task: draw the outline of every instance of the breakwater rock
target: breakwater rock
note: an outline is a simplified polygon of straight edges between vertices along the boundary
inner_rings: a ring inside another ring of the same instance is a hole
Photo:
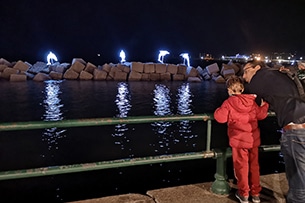
[[[191,67],[181,64],[168,64],[156,63],[128,62],[116,64],[111,63],[102,65],[95,65],[89,62],[84,61],[82,58],[74,58],[71,63],[59,63],[57,62],[50,64],[43,62],[37,62],[33,65],[29,63],[20,60],[16,62],[10,62],[0,57],[0,79],[16,82],[31,80],[37,81],[54,80],[60,80],[64,79],[71,80],[95,80],[100,81],[104,80],[127,81],[182,81],[201,82],[202,79],[197,68]]]

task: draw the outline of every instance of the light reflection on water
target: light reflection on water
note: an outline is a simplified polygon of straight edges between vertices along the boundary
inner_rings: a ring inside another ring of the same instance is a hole
[[[116,96],[115,102],[117,107],[117,112],[116,117],[120,118],[124,118],[128,116],[128,112],[130,111],[131,107],[130,101],[131,97],[128,87],[128,84],[125,82],[121,82],[117,84],[117,90],[118,92]],[[126,149],[125,148],[125,144],[129,142],[129,138],[126,137],[125,133],[128,129],[128,128],[127,124],[119,124],[115,125],[115,132],[111,135],[116,138],[115,141],[114,145],[120,145],[122,150]],[[129,157],[134,157],[134,155],[129,153]]]
[[[181,115],[190,115],[194,113],[191,108],[192,98],[192,94],[189,87],[189,83],[182,83],[178,88],[177,92],[171,92],[169,87],[164,84],[157,84],[155,85],[153,101],[154,101],[154,114],[157,116]],[[159,142],[157,143],[160,145],[157,146],[153,144],[156,153],[163,153],[167,154],[173,146],[182,141],[186,143],[191,139],[199,137],[196,134],[192,135],[191,127],[192,121],[182,120],[182,121],[174,123],[166,121],[161,121],[152,123],[153,130],[158,137]],[[173,103],[171,98],[177,100]],[[177,113],[172,111],[177,108]],[[176,97],[171,97],[172,93]],[[178,128],[179,133],[175,132]],[[176,107],[172,106],[176,104]],[[192,145],[196,146],[195,144]]]
[[[45,114],[43,115],[43,119],[46,121],[56,121],[61,120],[63,119],[62,115],[61,108],[63,108],[63,104],[61,104],[61,99],[59,98],[59,94],[61,94],[60,87],[61,86],[59,86],[62,81],[47,81],[45,82],[46,84],[45,91],[46,97],[44,101],[43,102],[45,109]]]
[[[58,121],[63,119],[61,109],[65,105],[61,104],[61,100],[59,97],[60,92],[61,94],[60,87],[60,83],[63,81],[47,81],[46,84],[45,91],[44,93],[46,97],[44,101],[43,100],[43,105],[45,108],[45,112],[42,119],[45,121]],[[54,128],[46,128],[42,136],[42,141],[47,143],[49,151],[58,149],[58,142],[59,140],[64,138],[65,137],[64,132],[67,130],[63,129],[57,129],[57,127],[52,127]],[[51,154],[51,158],[52,157],[56,156],[52,153]],[[40,156],[45,157],[44,153]]]
[[[45,108],[45,112],[42,119],[45,121],[56,121],[63,120],[62,112],[61,110],[64,106],[65,105],[61,104],[61,100],[59,96],[61,94],[60,85],[62,81],[55,81],[51,80],[45,82],[46,86],[45,87],[45,92],[42,93],[44,93],[46,97],[44,101],[43,100],[43,105]],[[60,140],[65,138],[67,136],[64,134],[66,131],[66,129],[59,129],[56,127],[52,127],[54,128],[46,128],[43,133],[42,136],[42,142],[46,142],[47,143],[48,151],[45,152],[45,154],[41,154],[41,157],[49,160],[50,157],[52,161],[57,156],[56,150],[60,149],[58,147]],[[63,200],[60,194],[61,192],[61,188],[60,186],[55,188],[56,197],[59,201]],[[49,165],[52,165],[57,163],[49,163]]]
[[[194,96],[190,90],[189,83],[186,83],[181,85],[181,88],[178,89],[177,98],[177,107],[178,105],[177,114],[180,115],[192,115],[193,113],[191,109],[192,99],[193,95]],[[184,120],[180,121],[179,129],[179,133],[181,137],[182,135],[184,140],[187,144],[188,140],[189,140],[193,138],[197,138],[199,136],[196,134],[192,134],[192,130],[191,127],[194,122],[194,121],[187,120]],[[196,145],[194,142],[193,146],[195,147]]]
[[[167,87],[163,84],[156,84],[155,87],[154,92],[153,90],[154,95],[153,99],[154,103],[154,115],[159,116],[165,116],[172,115],[171,108],[170,110],[171,105],[170,92],[169,88]],[[152,124],[152,125],[157,133],[158,134],[162,134],[165,136],[171,132],[167,132],[168,127],[172,126],[171,125],[171,123],[167,121],[160,121]]]

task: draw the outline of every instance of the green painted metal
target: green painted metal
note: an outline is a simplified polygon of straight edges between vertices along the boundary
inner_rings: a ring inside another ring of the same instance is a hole
[[[280,145],[261,145],[259,148],[260,151],[263,152],[269,152],[276,151],[280,151],[281,147],[280,149]]]
[[[17,123],[4,123],[0,124],[0,131],[11,131],[40,129],[57,127],[58,128],[80,127],[125,124],[138,124],[164,121],[168,121],[172,122],[184,120],[200,120],[207,121],[207,136],[206,151],[200,152],[191,152],[180,154],[165,155],[130,159],[123,159],[90,163],[56,166],[43,167],[39,168],[8,171],[4,171],[0,172],[0,180],[4,180],[44,176],[55,175],[88,171],[130,166],[151,164],[169,162],[181,161],[208,158],[216,158],[216,166],[215,181],[213,182],[211,190],[217,194],[229,194],[230,188],[227,180],[226,167],[226,162],[228,157],[232,156],[231,148],[223,149],[216,149],[211,151],[211,137],[213,114],[197,114],[199,115],[166,116],[162,117],[150,116],[144,116],[121,118],[107,118],[85,119],[54,121],[19,122]],[[265,145],[260,147],[260,151],[266,152],[271,151],[280,151],[280,145]],[[276,116],[271,111],[268,116]]]
[[[147,157],[139,158],[114,160],[110,161],[106,161],[91,163],[78,164],[58,166],[42,167],[43,168],[26,169],[10,171],[6,171],[0,172],[0,180],[7,180],[12,179],[27,178],[41,176],[57,175],[61,174],[81,172],[88,171],[105,169],[131,166],[152,164],[168,162],[182,161],[199,159],[206,158],[211,158],[215,156],[214,152],[210,151],[211,152],[194,152],[188,153],[167,155]]]
[[[212,124],[211,120],[208,120],[207,123],[207,136],[206,147],[206,151],[210,151],[211,139]]]
[[[216,166],[216,172],[214,176],[215,177],[215,181],[213,183],[211,187],[211,191],[216,194],[220,194],[222,195],[229,194],[230,190],[230,188],[229,184],[227,180],[226,168],[227,158],[233,155],[232,154],[231,148],[226,148],[228,149],[216,149],[215,152],[217,165]]]
[[[73,127],[99,126],[105,125],[128,124],[138,124],[155,122],[166,121],[170,121],[172,122],[184,120],[201,120],[205,121],[213,119],[213,115],[203,114],[196,115],[184,115],[166,116],[162,117],[158,116],[139,116],[135,117],[117,118],[102,118],[80,119],[69,120],[51,121],[32,121],[28,122],[6,123],[0,123],[0,131],[7,131],[28,130],[50,128],[58,127],[56,128]]]
[[[98,170],[110,168],[124,167],[136,165],[150,164],[168,162],[197,159],[206,158],[210,158],[214,156],[214,152],[207,150],[209,151],[199,152],[192,152],[181,154],[165,155],[152,157],[148,157],[129,159],[124,159],[91,163],[58,166],[54,166],[30,169],[24,169],[12,171],[6,171],[0,172],[0,180],[15,179],[49,175],[53,175],[88,171],[93,170]],[[4,123],[0,124],[0,131],[10,131],[40,129],[58,127],[56,128],[94,126],[122,124],[134,124],[149,123],[159,121],[172,121],[172,122],[184,120],[195,120],[210,121],[213,119],[213,115],[203,114],[198,115],[189,115],[167,116],[162,117],[150,116],[119,118],[104,118],[71,120],[53,121],[20,122],[16,123]],[[209,137],[211,137],[211,130],[208,131]],[[210,123],[210,129],[211,127],[211,121]]]

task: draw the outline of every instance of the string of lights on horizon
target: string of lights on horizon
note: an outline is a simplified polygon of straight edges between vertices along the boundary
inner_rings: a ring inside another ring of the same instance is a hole
[[[286,57],[287,58],[281,56],[277,56],[273,58],[268,56],[263,56],[259,54],[246,55],[236,54],[237,55],[229,56],[225,56],[223,55],[220,59],[225,61],[228,60],[232,60],[247,61],[253,59],[258,60],[262,60],[268,63],[275,61],[279,63],[289,63],[293,64],[298,61],[303,61],[303,57],[296,58],[296,56],[290,54],[290,55]],[[58,59],[56,55],[55,55],[51,50],[47,56],[47,64],[49,65],[59,61],[58,60]],[[159,50],[158,58],[157,61],[163,64],[164,62],[164,58],[165,56],[170,54],[170,52],[166,50]],[[190,57],[188,53],[181,53],[179,56],[183,58],[183,63],[181,64],[187,65],[185,66],[190,67]],[[126,61],[126,54],[124,50],[121,50],[119,54],[120,59],[121,57],[120,63],[125,63]],[[200,56],[201,61],[202,60],[212,60],[214,59],[211,54],[205,54],[205,56]]]

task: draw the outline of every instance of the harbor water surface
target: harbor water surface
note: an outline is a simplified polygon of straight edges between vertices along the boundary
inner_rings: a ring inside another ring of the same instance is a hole
[[[224,84],[219,84],[214,81],[204,81],[200,83],[176,82],[127,82],[105,81],[65,81],[27,82],[13,83],[6,81],[1,81],[0,92],[0,122],[39,121],[53,121],[69,119],[94,118],[107,118],[139,116],[190,115],[195,114],[212,113],[228,97]],[[0,132],[0,170],[4,171],[94,162],[130,158],[153,156],[179,153],[204,151],[206,147],[206,122],[200,121],[160,122],[144,124],[125,124],[104,126],[60,129],[56,128],[37,130]],[[0,181],[0,202],[18,202],[26,200],[34,202],[65,202],[128,193],[140,193],[145,194],[147,190],[209,181],[213,181],[216,170],[216,160],[208,159],[186,161],[119,168],[50,176]],[[283,172],[284,166],[279,152],[269,152],[260,154],[261,174]],[[280,133],[275,118],[270,117],[260,122],[262,144],[279,144]],[[212,121],[212,132],[211,149],[228,147],[228,141],[225,124],[219,124]],[[229,158],[227,172],[229,178],[233,178],[232,165]]]

